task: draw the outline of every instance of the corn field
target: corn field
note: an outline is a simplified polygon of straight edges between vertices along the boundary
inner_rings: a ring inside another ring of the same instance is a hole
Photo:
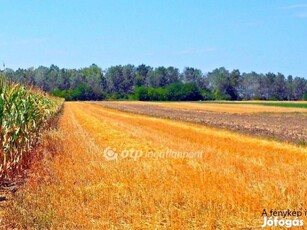
[[[0,180],[6,179],[12,174],[19,171],[23,168],[23,163],[29,161],[31,157],[31,151],[32,149],[38,141],[42,131],[59,111],[63,103],[61,99],[51,97],[42,91],[39,90],[32,87],[29,87],[14,83],[5,78],[4,74],[1,74],[0,79],[0,132],[0,140],[1,144],[0,155]]]

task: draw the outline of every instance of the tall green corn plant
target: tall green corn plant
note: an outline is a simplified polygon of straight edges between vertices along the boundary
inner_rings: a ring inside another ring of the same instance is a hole
[[[14,172],[14,170],[20,170],[25,156],[27,157],[38,140],[42,130],[48,122],[60,109],[63,101],[45,95],[44,93],[27,88],[18,84],[9,83],[4,77],[1,77],[0,82],[0,123],[1,127],[0,138],[1,147],[0,152],[0,179],[8,176],[8,172]]]

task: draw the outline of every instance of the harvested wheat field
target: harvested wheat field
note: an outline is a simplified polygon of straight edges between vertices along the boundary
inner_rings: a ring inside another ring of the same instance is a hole
[[[271,106],[267,106],[238,104],[232,104],[228,106],[237,107],[236,110],[244,111],[245,110],[250,112],[243,113],[223,112],[213,111],[209,111],[212,104],[206,104],[188,103],[184,102],[178,103],[136,102],[113,102],[104,101],[102,102],[96,102],[96,103],[105,107],[127,112],[148,115],[152,116],[201,124],[208,126],[230,130],[249,135],[254,136],[264,137],[281,141],[295,143],[295,144],[306,145],[307,141],[307,108],[295,108],[276,107],[284,112],[278,112],[271,113]],[[213,104],[216,108],[220,107],[219,111],[227,111],[227,104]],[[263,111],[267,109],[266,113],[259,113],[259,108]],[[249,110],[249,108],[254,106],[253,110]],[[288,112],[294,110],[298,112]],[[202,109],[197,109],[199,107]]]
[[[164,229],[249,229],[260,228],[263,223],[262,209],[274,209],[278,210],[291,209],[302,210],[306,209],[307,186],[307,151],[304,147],[246,136],[229,131],[206,127],[201,125],[119,111],[103,107],[98,104],[76,102],[65,104],[64,113],[59,122],[59,130],[50,132],[45,136],[41,151],[44,155],[44,159],[34,167],[25,187],[17,192],[14,199],[10,204],[4,220],[7,227],[47,229]]]

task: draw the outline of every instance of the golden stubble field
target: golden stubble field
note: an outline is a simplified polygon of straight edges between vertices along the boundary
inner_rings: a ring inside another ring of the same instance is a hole
[[[33,173],[22,190],[17,192],[6,213],[5,222],[6,226],[21,228],[33,228],[116,229],[222,229],[259,228],[263,222],[261,215],[263,209],[306,209],[307,185],[307,148],[283,143],[250,137],[228,131],[210,128],[200,125],[117,111],[94,104],[76,102],[74,103],[65,103],[64,113],[60,120],[58,131],[54,130],[45,136],[41,151],[45,157],[41,162],[33,167]],[[117,153],[132,149],[155,154],[169,150],[180,152],[202,151],[202,157],[186,158],[129,157],[124,158],[119,154],[117,160],[105,160],[104,150],[110,146]]]

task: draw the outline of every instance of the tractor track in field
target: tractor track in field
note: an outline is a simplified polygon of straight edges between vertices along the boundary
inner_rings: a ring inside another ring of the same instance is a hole
[[[212,127],[226,129],[249,135],[263,137],[298,144],[306,144],[307,140],[307,113],[298,112],[292,113],[250,113],[242,114],[236,113],[216,112],[192,109],[178,108],[170,108],[157,105],[142,103],[109,102],[108,102],[96,102],[95,103],[107,108],[109,108],[127,112],[152,116],[157,117],[196,123]]]

